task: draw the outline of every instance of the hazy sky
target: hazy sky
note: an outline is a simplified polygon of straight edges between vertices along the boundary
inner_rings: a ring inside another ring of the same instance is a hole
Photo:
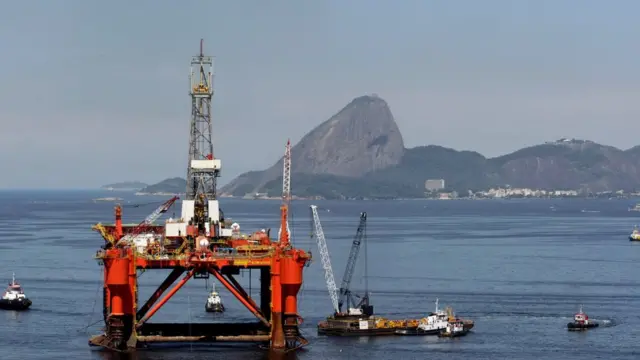
[[[640,57],[638,12],[640,1],[539,0],[531,1],[448,0],[250,1],[21,1],[3,1],[0,16],[0,170],[0,187],[92,187],[120,180],[158,181],[171,176],[185,176],[189,119],[188,72],[190,57],[198,52],[199,38],[205,38],[205,53],[216,56],[215,95],[213,105],[216,156],[223,160],[222,185],[243,171],[271,166],[281,155],[288,136],[294,143],[357,96],[373,92],[388,101],[408,147],[430,144],[475,150],[492,157],[518,148],[566,136],[584,138],[624,148],[640,144]]]

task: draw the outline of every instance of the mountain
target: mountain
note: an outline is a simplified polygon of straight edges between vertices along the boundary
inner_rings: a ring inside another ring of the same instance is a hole
[[[611,146],[603,145],[588,140],[562,139],[557,141],[522,149],[510,154],[498,157],[490,160],[491,164],[500,177],[502,183],[515,184],[520,187],[553,188],[587,189],[591,191],[603,191],[623,189],[628,190],[634,190],[640,187],[640,158],[637,150],[631,149],[624,151]]]
[[[136,181],[127,181],[123,182],[120,182],[101,186],[101,189],[110,190],[138,190],[148,186],[148,185],[142,182]]]
[[[322,196],[326,198],[365,197],[381,198],[392,197],[424,197],[426,179],[444,179],[446,189],[461,192],[483,190],[497,186],[528,187],[538,189],[603,191],[640,189],[640,145],[625,151],[588,140],[564,139],[524,148],[503,156],[488,159],[478,152],[457,150],[435,145],[423,146],[406,149],[400,132],[387,103],[377,96],[361,96],[352,101],[337,113],[303,137],[292,149],[292,194],[300,196]],[[222,195],[242,196],[247,193],[265,192],[274,197],[282,192],[282,158],[267,170],[245,172],[219,190]]]
[[[386,102],[377,96],[363,96],[355,99],[326,121],[318,126],[302,138],[299,143],[292,148],[292,173],[312,175],[319,175],[323,178],[329,177],[358,179],[370,172],[385,169],[400,163],[405,152],[403,140],[398,127]],[[231,193],[235,195],[260,191],[279,177],[281,183],[283,158],[265,171],[254,171],[243,174],[221,189],[221,193]]]
[[[138,194],[184,194],[186,190],[186,180],[182,178],[178,177],[166,179],[158,183],[151,185],[145,187],[138,192]]]

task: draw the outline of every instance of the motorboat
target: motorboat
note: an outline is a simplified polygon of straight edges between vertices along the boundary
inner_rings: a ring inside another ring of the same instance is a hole
[[[600,326],[599,324],[589,319],[588,315],[584,313],[582,304],[579,309],[579,312],[574,315],[574,321],[567,324],[568,331],[581,331]]]
[[[399,329],[394,332],[398,335],[437,335],[441,330],[445,329],[448,323],[448,314],[443,310],[439,309],[438,304],[438,299],[436,299],[435,306],[435,311],[426,317],[420,320],[419,325],[415,328],[411,328]]]
[[[225,310],[224,306],[218,292],[216,291],[215,286],[215,284],[212,290],[209,294],[205,307],[206,312],[224,312]]]
[[[22,287],[19,282],[15,281],[15,273],[13,273],[12,279],[0,300],[0,309],[11,310],[27,310],[31,306],[32,302],[31,300],[27,298]]]
[[[447,323],[446,329],[441,330],[438,335],[440,337],[458,337],[463,336],[467,334],[469,330],[465,329],[465,323],[461,320],[457,320]]]

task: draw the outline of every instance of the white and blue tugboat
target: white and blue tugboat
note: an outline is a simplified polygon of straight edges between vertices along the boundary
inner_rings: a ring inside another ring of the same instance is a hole
[[[213,284],[213,288],[209,295],[205,306],[205,310],[208,312],[224,312],[225,310],[224,306],[222,302],[221,298],[218,293],[215,289],[215,284]]]

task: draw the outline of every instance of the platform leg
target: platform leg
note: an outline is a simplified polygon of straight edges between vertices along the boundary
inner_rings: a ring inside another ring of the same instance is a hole
[[[109,307],[106,322],[106,329],[105,336],[102,342],[106,344],[102,346],[121,351],[127,349],[128,343],[134,332],[134,322],[136,289],[135,268],[132,259],[133,253],[129,250],[118,249],[114,251],[113,257],[105,261],[105,276],[107,288],[105,295],[107,295]]]
[[[273,258],[271,269],[271,313],[272,311],[271,320],[271,348],[279,350],[287,348],[286,347],[284,332],[282,321],[283,314],[282,311],[283,304],[282,295],[282,289],[280,281],[280,257],[276,254]]]
[[[309,342],[301,335],[299,328],[301,318],[298,313],[298,301],[297,296],[302,283],[302,273],[304,264],[295,257],[287,256],[280,259],[280,263],[281,267],[280,282],[284,306],[284,321],[283,319],[285,337],[287,344],[287,349],[294,349],[305,345]]]

